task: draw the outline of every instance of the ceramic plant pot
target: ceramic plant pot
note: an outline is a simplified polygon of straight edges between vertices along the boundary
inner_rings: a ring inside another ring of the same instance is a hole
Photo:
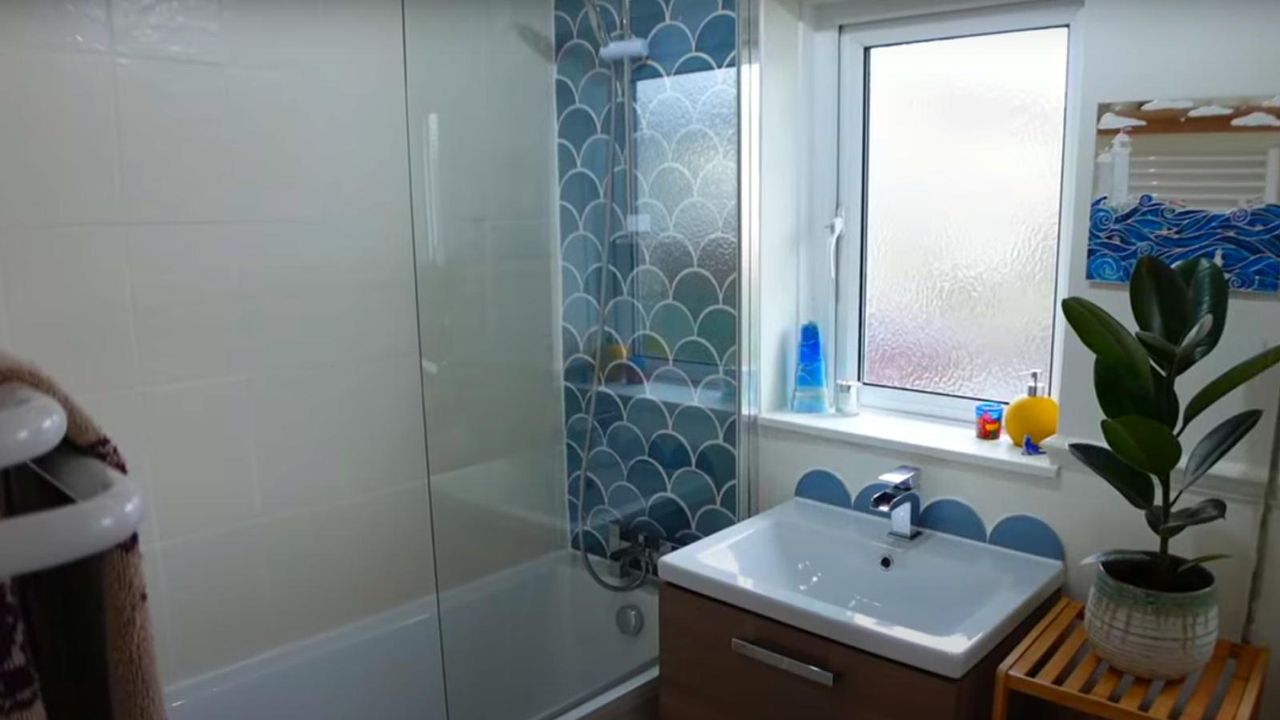
[[[1175,679],[1184,677],[1204,666],[1212,655],[1218,635],[1218,612],[1215,583],[1212,574],[1201,566],[1187,571],[1188,575],[1196,575],[1189,584],[1196,589],[1180,592],[1163,592],[1148,590],[1118,579],[1127,576],[1123,568],[1110,563],[1100,563],[1086,606],[1085,628],[1094,651],[1111,666],[1139,677],[1154,679]]]

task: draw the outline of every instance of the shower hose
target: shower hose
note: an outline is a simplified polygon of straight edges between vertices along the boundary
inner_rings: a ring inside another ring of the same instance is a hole
[[[600,575],[593,564],[587,542],[586,491],[589,461],[596,422],[597,398],[605,373],[601,365],[604,361],[605,332],[607,328],[606,304],[608,288],[606,274],[613,244],[614,183],[617,148],[614,133],[619,114],[623,118],[625,150],[621,153],[626,184],[626,203],[629,209],[632,196],[633,153],[632,148],[632,101],[629,77],[619,78],[618,67],[622,65],[625,75],[629,76],[630,59],[622,59],[610,63],[610,82],[607,108],[613,108],[611,127],[606,129],[610,140],[603,191],[604,199],[604,212],[600,282],[595,300],[598,314],[589,392],[577,487],[577,522],[579,549],[584,566],[595,583],[609,591],[623,593],[637,589],[645,582],[651,571],[647,554],[641,556],[641,572],[635,577],[620,584],[609,581]],[[587,6],[596,36],[602,46],[609,42],[597,0],[588,0]],[[618,113],[614,107],[620,90],[625,111]],[[623,0],[623,18],[629,17],[629,1]],[[630,231],[624,218],[624,232],[629,236]],[[629,29],[624,25],[620,32],[625,36]]]

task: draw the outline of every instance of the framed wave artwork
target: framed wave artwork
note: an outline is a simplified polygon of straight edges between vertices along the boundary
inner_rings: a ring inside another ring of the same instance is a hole
[[[1280,291],[1280,95],[1260,97],[1154,100],[1099,105],[1093,199],[1090,210],[1087,275],[1091,281],[1127,283],[1137,258],[1153,254],[1171,263],[1198,257],[1212,258],[1223,267],[1233,290],[1274,294]]]

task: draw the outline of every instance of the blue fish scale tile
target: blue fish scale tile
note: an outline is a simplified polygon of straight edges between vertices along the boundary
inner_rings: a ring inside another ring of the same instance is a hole
[[[587,428],[592,432],[587,511],[595,513],[584,532],[588,548],[598,553],[605,528],[596,525],[618,519],[638,530],[686,543],[736,521],[737,495],[736,416],[730,408],[736,407],[737,99],[732,57],[737,35],[736,3],[728,0],[632,0],[632,31],[650,42],[650,58],[633,62],[635,106],[626,109],[621,97],[609,104],[611,77],[597,55],[598,43],[583,0],[556,0],[554,9],[559,210],[562,244],[562,321],[570,526],[575,527],[577,472]],[[620,114],[625,111],[635,117],[635,213],[648,219],[648,230],[630,235],[624,231],[622,144]],[[585,419],[595,367],[591,359],[601,344],[625,346],[629,358],[603,369],[610,384],[626,380],[629,391],[600,392],[595,423]],[[617,3],[601,2],[603,18],[610,31],[618,26]],[[610,182],[616,191],[613,206],[603,201]]]
[[[838,476],[828,471],[820,469],[815,469],[807,472],[798,481],[794,491],[795,496],[844,508],[853,508],[853,501],[848,490]]]
[[[981,542],[987,542],[987,533],[984,523],[971,506],[957,499],[945,498],[932,501],[922,509],[919,519],[920,526],[933,530],[958,536]]]
[[[1008,516],[998,521],[991,531],[989,540],[991,544],[1056,560],[1065,560],[1065,550],[1060,538],[1045,522],[1034,516],[1019,514]]]

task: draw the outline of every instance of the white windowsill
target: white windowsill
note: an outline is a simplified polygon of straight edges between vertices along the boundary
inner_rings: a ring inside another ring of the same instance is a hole
[[[901,413],[865,408],[856,416],[783,412],[762,413],[758,422],[763,426],[876,448],[900,451],[1010,472],[1046,478],[1057,477],[1059,466],[1047,455],[1025,456],[1004,437],[992,442],[975,438],[974,425]]]

